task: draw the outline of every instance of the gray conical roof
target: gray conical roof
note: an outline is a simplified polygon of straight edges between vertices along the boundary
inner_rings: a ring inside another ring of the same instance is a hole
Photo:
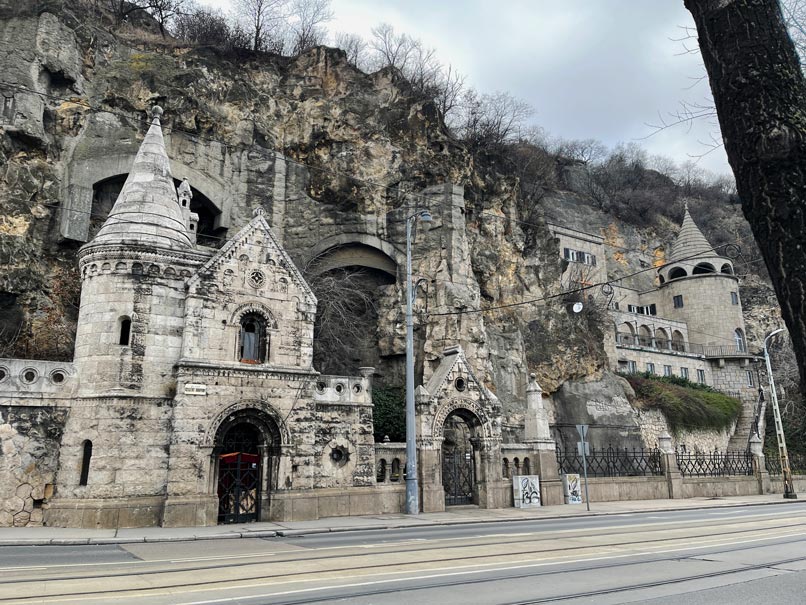
[[[701,231],[693,220],[686,205],[682,226],[677,238],[672,247],[670,256],[667,262],[671,262],[678,261],[685,258],[711,256],[718,256]]]
[[[156,106],[152,111],[152,123],[140,147],[131,170],[110,214],[92,243],[134,243],[163,248],[182,249],[192,248],[180,207],[166,151],[159,118],[163,111]]]

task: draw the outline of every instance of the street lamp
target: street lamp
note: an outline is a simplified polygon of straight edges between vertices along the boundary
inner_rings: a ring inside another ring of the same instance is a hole
[[[406,218],[406,514],[419,514],[419,491],[417,475],[416,446],[416,434],[414,384],[413,322],[413,305],[416,288],[412,283],[411,239],[413,223],[419,218],[423,223],[429,223],[433,220],[429,210],[421,210]]]
[[[784,485],[784,492],[783,497],[786,499],[797,499],[792,480],[787,450],[775,385],[771,365],[768,349],[768,342],[770,338],[784,331],[782,327],[770,333],[764,340],[764,354],[767,371],[774,416],[774,420]]]

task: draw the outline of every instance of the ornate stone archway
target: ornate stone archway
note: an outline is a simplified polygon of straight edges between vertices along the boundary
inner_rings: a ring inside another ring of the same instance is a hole
[[[445,436],[445,425],[452,416],[458,416],[465,422],[470,432],[474,472],[472,491],[472,502],[483,508],[499,508],[504,505],[500,487],[501,449],[501,411],[497,399],[475,377],[459,347],[451,347],[445,351],[443,359],[428,384],[418,390],[417,403],[418,437],[418,471],[423,512],[436,512],[445,510],[446,500],[443,472]]]

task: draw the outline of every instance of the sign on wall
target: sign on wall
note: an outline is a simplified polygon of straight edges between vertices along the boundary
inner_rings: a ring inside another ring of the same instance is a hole
[[[513,483],[514,506],[518,508],[541,507],[541,498],[539,480],[539,476],[535,475],[521,475],[512,477]]]
[[[565,501],[568,504],[582,504],[581,485],[580,474],[563,474],[563,482]]]
[[[188,383],[184,384],[184,391],[183,391],[185,395],[206,395],[207,393],[206,384]]]

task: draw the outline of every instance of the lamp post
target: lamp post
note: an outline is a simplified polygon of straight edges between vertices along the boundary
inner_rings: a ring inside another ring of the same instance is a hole
[[[412,283],[412,269],[411,250],[412,228],[418,218],[425,223],[431,223],[432,217],[428,210],[421,210],[408,217],[406,221],[406,514],[419,514],[419,491],[417,475],[416,444],[416,425],[414,387],[413,319],[413,305],[416,288]]]
[[[784,492],[783,497],[786,499],[797,499],[792,480],[787,450],[775,385],[771,365],[768,349],[768,342],[770,338],[782,332],[782,327],[771,332],[764,340],[764,354],[773,409],[775,426],[783,479],[784,485]]]

